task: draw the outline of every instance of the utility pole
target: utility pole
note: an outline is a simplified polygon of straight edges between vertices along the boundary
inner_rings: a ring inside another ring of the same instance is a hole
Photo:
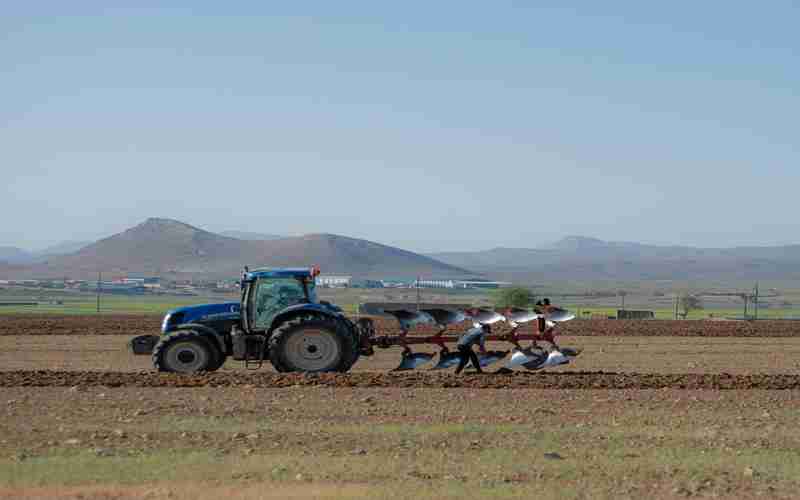
[[[417,277],[416,286],[416,299],[417,303],[416,306],[416,310],[419,311],[420,309],[421,298],[420,285],[421,277],[419,276]]]
[[[754,292],[754,316],[755,320],[758,320],[758,312],[759,290],[759,286],[758,282],[756,282]]]
[[[100,296],[101,290],[102,274],[100,270],[98,273],[97,289],[96,308],[96,312],[100,314]]]

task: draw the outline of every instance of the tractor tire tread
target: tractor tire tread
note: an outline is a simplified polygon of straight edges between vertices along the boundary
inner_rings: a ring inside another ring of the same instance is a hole
[[[175,342],[189,340],[203,342],[209,351],[211,358],[207,367],[204,371],[213,371],[219,368],[224,361],[220,362],[220,360],[223,356],[218,347],[203,335],[195,330],[179,330],[163,335],[154,348],[152,354],[152,358],[153,364],[157,371],[162,372],[171,372],[175,371],[163,363],[163,353],[169,345]]]
[[[319,315],[303,315],[287,321],[275,328],[268,342],[269,359],[274,368],[279,372],[291,372],[295,370],[285,362],[280,352],[280,345],[286,336],[292,332],[298,327],[312,325],[334,332],[340,340],[342,349],[342,356],[337,366],[329,371],[342,372],[348,372],[358,358],[358,345],[354,334],[344,322],[330,317]]]

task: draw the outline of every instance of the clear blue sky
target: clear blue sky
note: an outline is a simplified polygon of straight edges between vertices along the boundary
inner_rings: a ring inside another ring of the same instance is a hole
[[[311,232],[334,232],[425,251],[534,246],[572,234],[619,240],[711,246],[800,242],[800,29],[798,2],[773,0],[769,2],[503,2],[236,2],[138,3],[136,8],[106,8],[106,2],[14,2],[4,5],[0,23],[0,145],[0,243],[36,248],[57,241],[105,236],[154,216],[172,217],[212,230],[235,229],[293,235]]]

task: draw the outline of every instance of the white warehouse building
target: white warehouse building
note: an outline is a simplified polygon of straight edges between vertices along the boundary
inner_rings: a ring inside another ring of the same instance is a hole
[[[456,287],[456,282],[452,280],[420,279],[422,280],[416,280],[411,283],[411,288],[431,288],[448,289],[452,289]]]
[[[441,279],[419,279],[412,282],[409,286],[411,288],[455,289],[453,288],[464,289],[474,288],[477,289],[493,289],[513,285],[509,282],[489,281],[471,281],[463,280]]]
[[[318,287],[329,288],[347,288],[351,286],[352,276],[336,275],[320,275],[316,277],[315,282]]]

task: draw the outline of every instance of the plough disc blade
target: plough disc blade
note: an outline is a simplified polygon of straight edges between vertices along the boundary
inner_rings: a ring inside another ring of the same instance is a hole
[[[563,309],[555,308],[545,314],[546,319],[555,322],[562,322],[571,320],[575,318],[575,315],[569,311]]]
[[[463,322],[467,319],[466,314],[461,311],[456,311],[436,308],[438,309],[423,309],[422,312],[432,317],[434,322],[442,327]]]
[[[537,319],[539,316],[537,313],[522,309],[515,308],[508,312],[505,316],[508,321],[513,322],[519,324],[523,324]]]
[[[460,354],[457,352],[449,352],[445,353],[440,353],[439,362],[431,369],[434,370],[446,369],[457,365],[461,358]]]
[[[499,361],[503,359],[508,355],[508,351],[490,351],[485,354],[479,356],[479,363],[481,368],[486,367]]]
[[[433,358],[434,354],[422,353],[414,353],[410,354],[403,355],[400,365],[392,371],[403,371],[412,370],[430,362]]]
[[[563,354],[569,358],[573,358],[579,356],[582,352],[583,349],[577,348],[563,347],[559,348],[562,353]]]
[[[489,325],[505,320],[505,317],[494,311],[489,310],[485,309],[479,309],[473,311],[469,314],[474,323],[478,325],[488,324]]]
[[[430,315],[422,311],[412,311],[401,309],[402,310],[384,311],[385,313],[395,317],[399,322],[402,328],[406,331],[420,324],[430,324],[434,323],[434,318]]]
[[[511,357],[511,358],[505,367],[508,369],[512,369],[519,366],[525,366],[530,365],[535,366],[543,363],[547,358],[547,354],[540,350],[535,351],[529,348],[530,349],[516,350]]]
[[[557,366],[569,363],[569,359],[565,356],[559,351],[551,351],[543,362],[536,364],[533,362],[522,365],[528,369],[533,371],[545,368]]]

